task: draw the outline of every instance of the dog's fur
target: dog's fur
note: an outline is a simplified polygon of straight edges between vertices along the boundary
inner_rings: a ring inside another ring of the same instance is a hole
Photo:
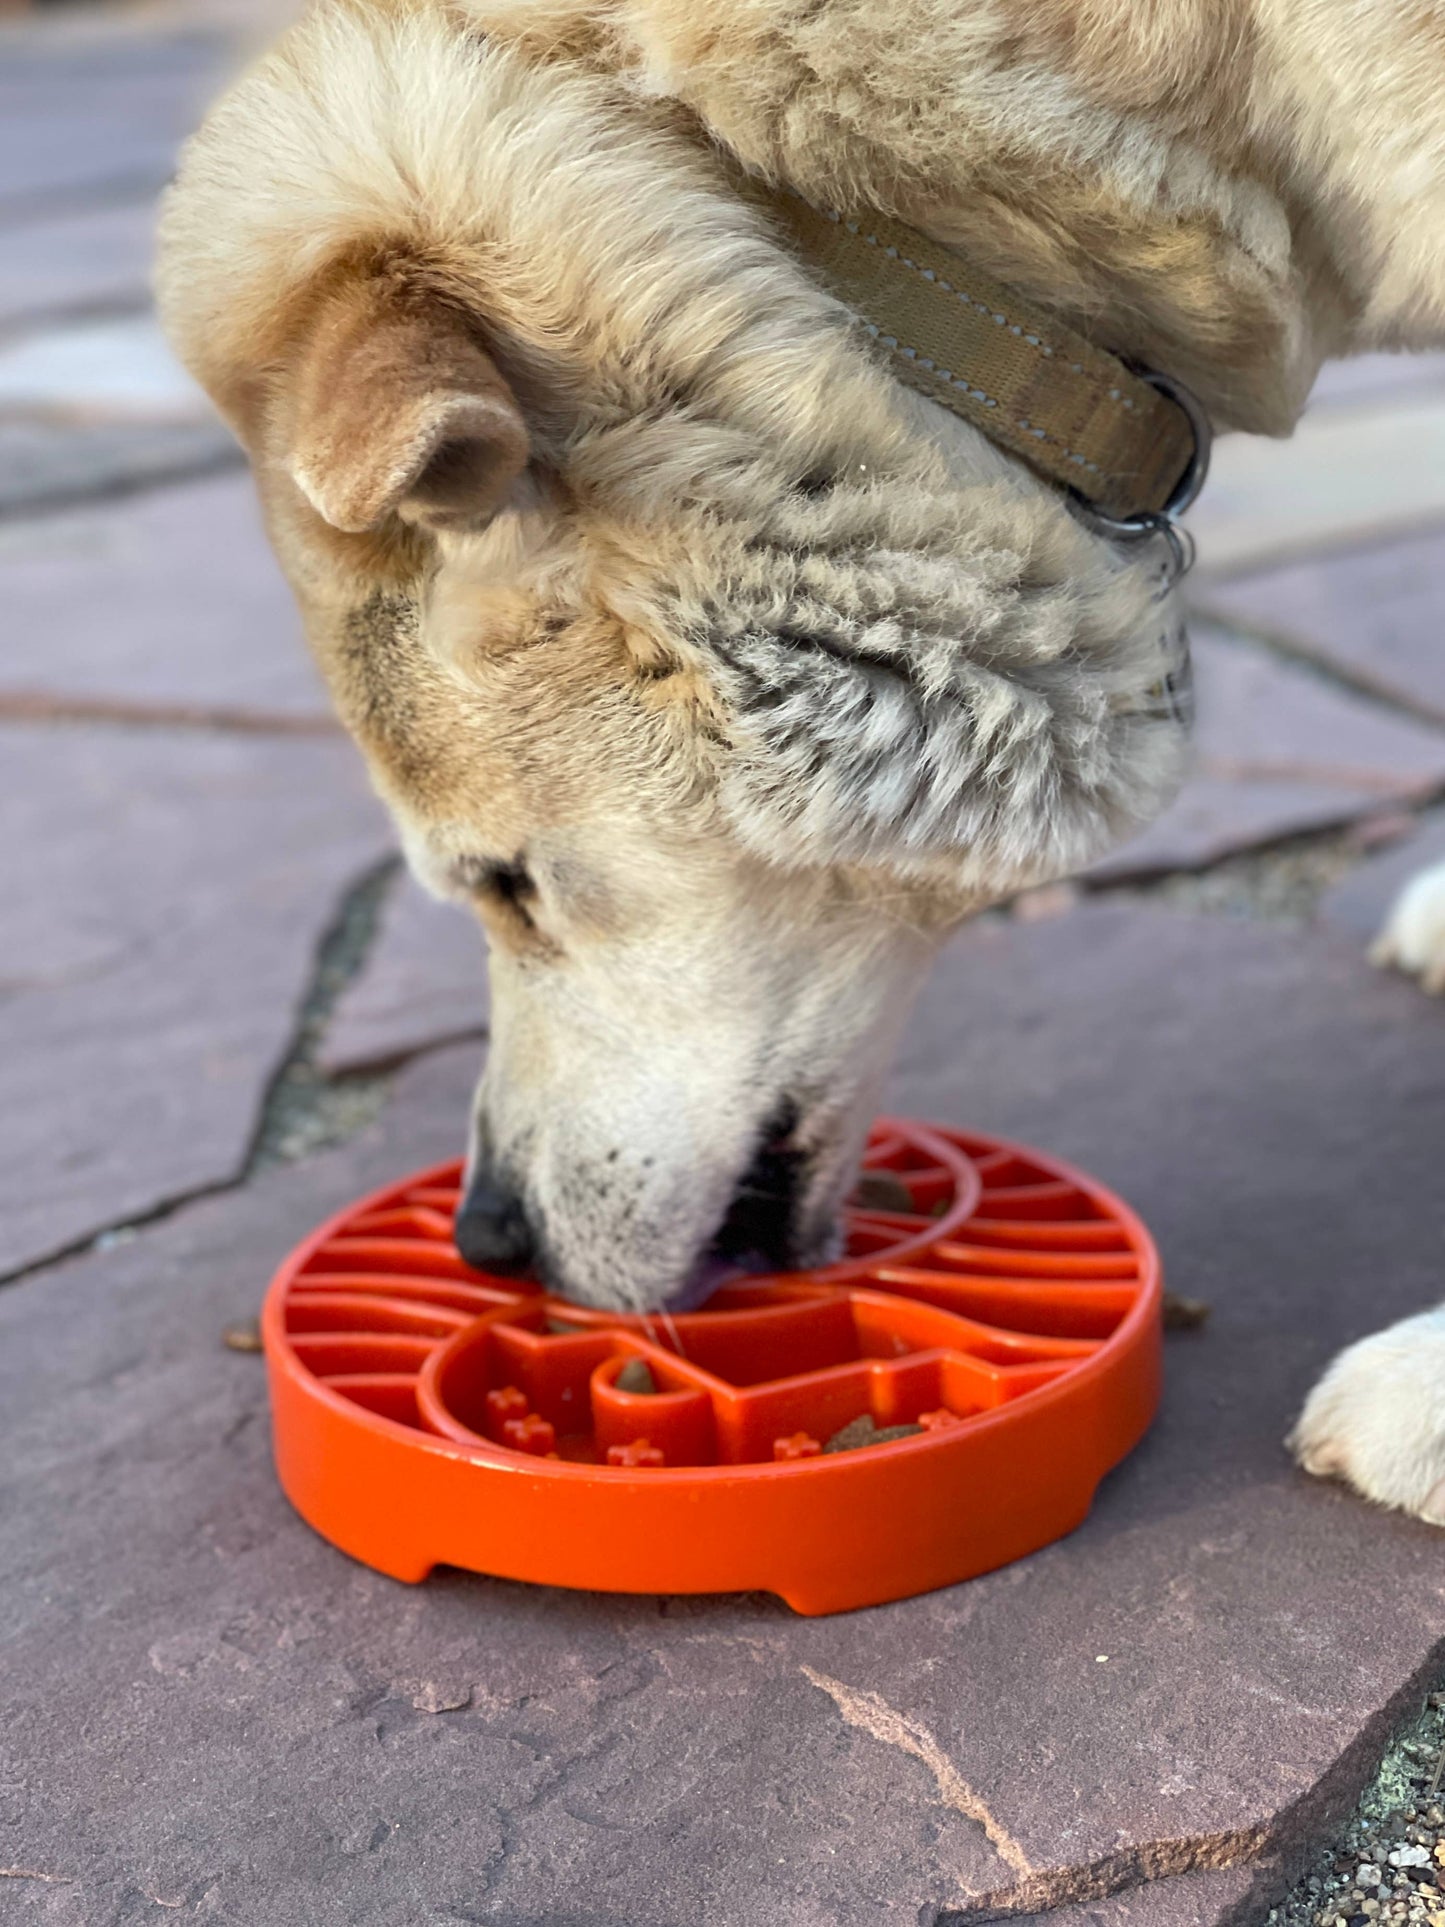
[[[950,415],[908,393],[734,190],[733,165],[837,207],[894,211],[1114,349],[1187,381],[1222,427],[1287,433],[1324,356],[1438,340],[1445,317],[1445,16],[1397,0],[993,0],[491,0],[325,0],[221,103],[191,146],[166,210],[159,292],[171,338],[251,450],[270,527],[325,673],[425,880],[477,902],[492,938],[495,1029],[474,1132],[472,1169],[518,1196],[553,1281],[594,1302],[654,1305],[706,1282],[706,1252],[762,1147],[801,1171],[783,1259],[823,1258],[897,1024],[938,940],[969,909],[1082,864],[1168,799],[1181,771],[1182,733],[1157,689],[1178,645],[1155,554],[1121,552],[1085,530],[1059,498]],[[1355,1463],[1348,1391],[1303,1449],[1387,1501],[1428,1511],[1445,1470],[1445,1434],[1422,1438],[1409,1481]]]

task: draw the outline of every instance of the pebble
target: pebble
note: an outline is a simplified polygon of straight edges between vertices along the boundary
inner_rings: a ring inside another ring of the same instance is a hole
[[[1445,1927],[1445,1805],[1433,1776],[1445,1742],[1445,1691],[1433,1694],[1412,1729],[1401,1734],[1387,1755],[1375,1784],[1367,1789],[1355,1814],[1330,1847],[1326,1847],[1286,1899],[1269,1912],[1270,1927],[1396,1927]]]
[[[430,1714],[435,1714],[466,1709],[471,1705],[473,1689],[469,1686],[449,1686],[433,1682],[422,1682],[412,1696],[411,1703],[416,1710]]]

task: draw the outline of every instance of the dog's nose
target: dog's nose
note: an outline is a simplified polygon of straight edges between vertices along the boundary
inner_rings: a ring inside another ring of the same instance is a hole
[[[487,1170],[481,1169],[473,1179],[454,1221],[454,1239],[458,1252],[467,1264],[481,1271],[512,1273],[525,1269],[533,1255],[533,1239],[520,1200]]]

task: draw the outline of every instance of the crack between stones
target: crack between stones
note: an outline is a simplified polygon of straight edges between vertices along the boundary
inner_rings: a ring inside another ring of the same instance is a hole
[[[245,467],[245,457],[239,447],[219,446],[211,450],[182,455],[137,472],[106,475],[91,482],[73,482],[40,489],[7,502],[0,502],[0,522],[7,525],[81,506],[120,499]]]
[[[375,941],[380,910],[401,860],[392,853],[366,869],[341,890],[336,909],[317,945],[289,1040],[263,1091],[251,1137],[235,1174],[164,1197],[148,1208],[112,1222],[0,1274],[0,1287],[27,1282],[71,1259],[125,1240],[166,1220],[195,1204],[244,1189],[259,1172],[336,1145],[369,1122],[380,1108],[390,1080],[385,1076],[323,1078],[313,1066],[340,993],[364,965]],[[285,1127],[299,1112],[316,1111],[318,1097],[341,1087],[359,1098],[350,1129],[334,1129],[330,1116],[298,1146],[288,1144]]]
[[[1344,661],[1310,643],[1305,638],[1267,624],[1251,623],[1209,605],[1206,589],[1204,599],[1188,604],[1189,626],[1206,625],[1232,641],[1256,647],[1292,666],[1311,672],[1319,682],[1356,697],[1397,718],[1404,718],[1437,730],[1445,729],[1445,710],[1427,702],[1411,702],[1393,685],[1372,675],[1368,669]]]
[[[1304,924],[1311,922],[1320,896],[1386,845],[1361,832],[1367,824],[1423,819],[1445,799],[1445,790],[1436,789],[1407,798],[1381,798],[1384,807],[1368,810],[1345,820],[1286,834],[1191,865],[1175,865],[1116,876],[1076,878],[1060,886],[1090,900],[1167,899],[1173,894],[1186,909],[1279,918]],[[1231,898],[1223,905],[1212,900],[1222,893]],[[1388,841],[1401,841],[1408,829]],[[1224,886],[1238,885],[1232,895]]]
[[[79,1256],[124,1240],[170,1218],[189,1206],[240,1188],[243,1179],[235,1177],[222,1179],[168,1196],[145,1210],[113,1221],[0,1274],[0,1288],[27,1282]]]
[[[290,736],[340,736],[341,725],[330,714],[268,711],[239,707],[129,701],[122,698],[73,696],[36,691],[0,691],[0,723],[52,725],[108,725],[121,727],[175,729]]]
[[[402,866],[400,857],[392,853],[367,868],[345,891],[318,945],[311,975],[299,1005],[290,1041],[263,1095],[256,1127],[239,1181],[243,1184],[260,1171],[342,1142],[376,1114],[389,1082],[383,1074],[329,1077],[317,1069],[317,1060],[341,993],[363,968],[375,944],[383,905]],[[327,1112],[327,1100],[340,1091],[359,1100],[359,1114],[351,1122]]]

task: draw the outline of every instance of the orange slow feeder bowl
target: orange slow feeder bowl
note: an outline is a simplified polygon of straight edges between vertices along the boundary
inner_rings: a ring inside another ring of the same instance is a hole
[[[640,1317],[579,1307],[521,1281],[478,1275],[456,1255],[451,1237],[461,1166],[449,1163],[372,1194],[326,1223],[284,1261],[267,1295],[263,1321],[280,1481],[301,1515],[340,1549],[395,1578],[418,1582],[437,1564],[570,1587],[656,1594],[768,1589],[809,1615],[909,1597],[999,1567],[1071,1531],[1086,1515],[1098,1482],[1142,1437],[1158,1401],[1161,1343],[1160,1263],[1142,1222],[1102,1186],[1049,1157],[973,1134],[886,1118],[874,1127],[864,1169],[893,1177],[893,1209],[849,1208],[845,1259],[820,1270],[727,1284],[698,1312]],[[876,1444],[854,1444],[871,1423],[921,1428]]]

